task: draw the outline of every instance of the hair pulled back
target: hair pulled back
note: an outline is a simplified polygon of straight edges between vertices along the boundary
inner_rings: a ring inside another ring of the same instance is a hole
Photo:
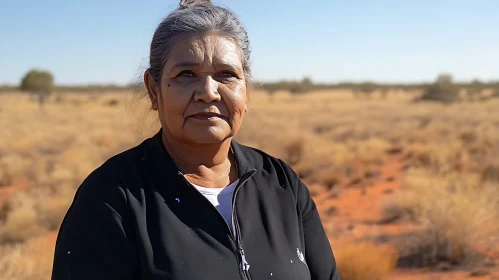
[[[168,55],[176,40],[183,35],[202,32],[216,32],[228,37],[236,44],[240,51],[241,61],[247,83],[251,81],[250,48],[250,44],[246,30],[241,23],[235,13],[225,8],[214,5],[210,0],[181,0],[178,8],[172,12],[160,23],[155,32],[152,39],[150,48],[149,67],[148,71],[153,79],[159,86],[164,65],[168,59]]]

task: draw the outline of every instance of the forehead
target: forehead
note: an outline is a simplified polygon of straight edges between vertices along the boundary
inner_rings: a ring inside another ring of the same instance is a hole
[[[242,67],[239,50],[236,44],[229,38],[223,35],[210,33],[208,34],[196,34],[187,34],[178,38],[170,51],[167,64],[179,62],[195,62],[231,64],[235,66]]]

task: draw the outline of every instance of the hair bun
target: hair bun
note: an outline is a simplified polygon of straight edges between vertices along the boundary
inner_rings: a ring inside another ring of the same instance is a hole
[[[179,4],[181,9],[185,9],[196,5],[203,4],[211,4],[211,0],[180,0],[180,4]]]

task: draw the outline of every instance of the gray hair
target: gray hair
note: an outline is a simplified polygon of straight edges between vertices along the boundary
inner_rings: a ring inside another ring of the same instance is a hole
[[[250,44],[247,33],[236,15],[230,10],[212,4],[210,0],[180,0],[180,6],[168,15],[158,26],[152,38],[150,50],[150,62],[149,71],[154,81],[159,85],[161,79],[163,68],[172,47],[176,40],[181,36],[187,34],[201,32],[218,32],[232,39],[240,51],[241,60],[247,83],[251,82],[250,48]]]

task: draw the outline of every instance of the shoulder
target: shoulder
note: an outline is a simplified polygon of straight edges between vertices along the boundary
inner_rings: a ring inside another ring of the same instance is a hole
[[[275,173],[280,181],[287,182],[290,187],[292,188],[295,193],[301,182],[298,176],[291,166],[290,166],[281,159],[273,156],[259,149],[247,146],[237,143],[240,147],[243,152],[245,153],[251,164],[257,171],[261,171],[268,174]]]
[[[268,178],[277,178],[281,187],[289,189],[293,194],[296,203],[302,213],[303,217],[306,218],[312,214],[316,213],[316,207],[308,188],[302,181],[294,170],[282,160],[272,156],[260,150],[242,145],[241,144],[241,149],[245,152],[251,161],[253,166],[256,166],[257,171],[262,171],[261,175]]]
[[[137,168],[143,161],[150,160],[151,154],[151,149],[154,145],[154,139],[150,138],[145,140],[139,144],[129,149],[115,155],[111,157],[106,161],[92,173],[89,177],[106,178],[115,178],[117,179],[131,173],[135,172]]]
[[[147,148],[151,139],[147,139],[140,144],[132,148],[111,157],[100,166],[90,173],[82,183],[78,189],[76,196],[82,199],[89,199],[87,198],[97,199],[101,198],[105,200],[108,198],[118,196],[124,196],[124,189],[123,184],[126,177],[137,175],[137,168],[140,162],[147,154]]]
[[[244,154],[250,165],[254,168],[258,170],[271,171],[271,169],[287,167],[290,168],[285,162],[280,159],[269,154],[259,149],[241,144],[236,142],[236,144],[239,148]]]

